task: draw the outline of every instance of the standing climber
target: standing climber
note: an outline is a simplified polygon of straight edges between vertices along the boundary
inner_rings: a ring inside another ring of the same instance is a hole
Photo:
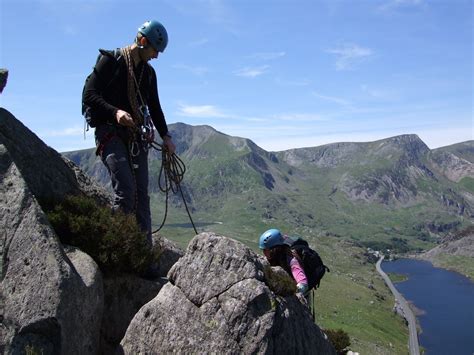
[[[83,93],[83,110],[90,126],[95,128],[95,137],[97,148],[97,153],[107,168],[110,175],[114,194],[114,209],[120,209],[127,213],[134,213],[141,228],[147,234],[147,243],[152,247],[150,205],[148,191],[148,147],[153,138],[154,126],[163,140],[163,145],[172,155],[175,151],[175,146],[169,133],[164,115],[159,100],[155,70],[148,62],[164,51],[168,42],[168,35],[164,26],[159,21],[146,21],[139,29],[134,41],[131,45],[112,51],[100,50],[101,54],[91,75],[87,78]]]

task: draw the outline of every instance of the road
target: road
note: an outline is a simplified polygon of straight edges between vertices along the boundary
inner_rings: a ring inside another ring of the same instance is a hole
[[[379,273],[382,277],[387,285],[402,308],[406,319],[408,321],[409,335],[409,349],[410,355],[420,355],[419,345],[416,326],[416,320],[414,314],[410,308],[408,303],[405,299],[396,289],[390,279],[385,272],[381,269],[381,263],[384,258],[383,254],[376,264],[376,268]]]

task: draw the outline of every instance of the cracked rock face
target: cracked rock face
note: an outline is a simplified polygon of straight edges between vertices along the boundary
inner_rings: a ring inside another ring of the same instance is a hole
[[[191,241],[184,256],[174,265],[168,274],[170,282],[163,287],[157,296],[140,310],[132,321],[121,343],[123,353],[128,354],[191,353],[215,353],[238,354],[264,353],[335,354],[334,350],[318,327],[312,321],[309,312],[293,295],[286,297],[276,296],[267,285],[263,266],[258,256],[243,244],[225,237],[210,233],[201,233]]]
[[[2,258],[0,293],[0,300],[2,319],[0,326],[0,354],[24,354],[28,346],[38,353],[51,354],[97,354],[101,314],[102,282],[97,266],[90,257],[83,253],[71,250],[68,257],[22,175],[5,146],[0,143],[0,227]]]
[[[0,142],[8,151],[30,190],[42,207],[48,203],[62,201],[66,195],[84,194],[91,197],[102,203],[110,203],[111,197],[106,191],[95,183],[70,161],[48,146],[9,112],[0,107]]]

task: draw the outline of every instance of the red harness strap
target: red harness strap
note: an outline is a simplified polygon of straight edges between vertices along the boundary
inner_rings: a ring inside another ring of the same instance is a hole
[[[105,134],[101,140],[96,150],[96,156],[102,156],[103,151],[107,143],[111,141],[113,138],[117,136],[117,135],[118,134],[109,132]]]

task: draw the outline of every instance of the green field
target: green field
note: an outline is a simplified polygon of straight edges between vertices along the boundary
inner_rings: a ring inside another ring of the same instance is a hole
[[[396,283],[405,281],[409,278],[407,276],[403,274],[389,273],[387,274],[393,283]]]
[[[432,261],[433,265],[457,272],[462,274],[474,281],[474,258],[465,256],[458,256],[452,255],[442,254],[435,257]]]

